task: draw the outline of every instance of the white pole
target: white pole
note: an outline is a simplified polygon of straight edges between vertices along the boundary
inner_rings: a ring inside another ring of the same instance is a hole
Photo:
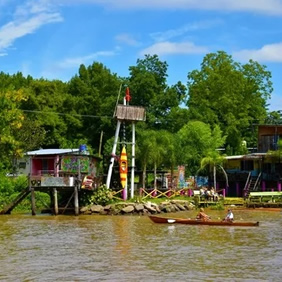
[[[110,188],[111,177],[112,175],[112,171],[114,163],[114,158],[116,151],[117,144],[120,128],[120,124],[121,124],[120,120],[118,120],[116,129],[114,142],[112,152],[112,156],[110,162],[107,178],[106,185],[107,188]]]
[[[128,197],[128,172],[127,174],[125,186],[123,190],[123,199],[126,201]],[[124,96],[123,101],[123,105],[126,106],[126,99]],[[124,139],[123,141],[125,141]],[[125,145],[124,143],[123,145]],[[125,124],[124,125],[125,127]],[[125,128],[124,129],[125,131]],[[128,152],[127,153],[128,155]]]
[[[135,177],[134,175],[135,171],[134,173],[135,165],[135,124],[136,123],[132,122],[132,161],[131,178],[131,198],[134,198],[134,179]]]

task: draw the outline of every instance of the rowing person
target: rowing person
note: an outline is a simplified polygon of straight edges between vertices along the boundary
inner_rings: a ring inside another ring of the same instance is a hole
[[[226,216],[223,221],[232,222],[233,222],[234,218],[234,216],[231,209],[228,209],[228,212]]]
[[[203,208],[200,208],[200,212],[197,214],[196,219],[198,220],[207,221],[211,219],[211,217],[206,214],[205,213]]]

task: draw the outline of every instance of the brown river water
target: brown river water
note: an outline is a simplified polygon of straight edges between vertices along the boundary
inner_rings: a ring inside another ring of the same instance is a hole
[[[239,210],[234,212],[235,220],[260,221],[260,227],[228,227],[157,224],[151,222],[147,216],[87,216],[17,215],[0,215],[0,281],[282,281],[282,212],[266,212],[246,210]],[[196,216],[196,211],[188,211],[169,215],[176,217],[192,217]],[[224,211],[209,211],[213,219],[222,218]]]

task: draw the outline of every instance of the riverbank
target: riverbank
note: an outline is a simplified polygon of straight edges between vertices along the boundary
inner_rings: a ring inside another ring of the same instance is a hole
[[[80,208],[80,213],[88,215],[94,214],[107,215],[121,215],[132,214],[143,215],[165,213],[171,213],[181,211],[186,211],[195,209],[195,205],[191,201],[183,200],[172,200],[168,201],[164,201],[158,204],[151,202],[138,203],[122,202],[111,204],[105,206],[99,205],[92,205]]]

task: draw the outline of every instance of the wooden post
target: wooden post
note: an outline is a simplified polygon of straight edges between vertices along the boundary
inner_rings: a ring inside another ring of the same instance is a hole
[[[57,215],[58,215],[58,204],[57,189],[55,188],[53,188],[53,195],[54,209],[54,214]]]
[[[78,216],[79,214],[79,207],[78,192],[78,188],[76,185],[74,188],[74,201],[75,215]]]
[[[31,188],[31,197],[32,211],[32,215],[36,215],[35,199],[35,193],[34,188]]]
[[[49,191],[50,203],[50,210],[52,210],[54,205],[54,202],[53,195],[52,191]]]

